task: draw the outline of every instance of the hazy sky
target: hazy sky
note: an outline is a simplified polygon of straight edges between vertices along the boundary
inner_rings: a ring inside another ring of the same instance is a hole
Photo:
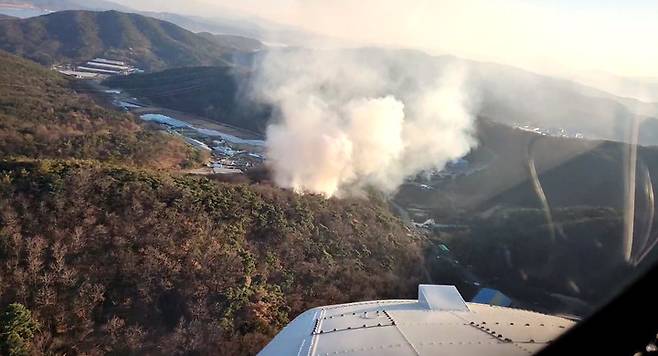
[[[210,17],[227,13],[222,8],[229,9],[296,26],[334,37],[350,39],[365,43],[374,43],[417,48],[436,53],[449,53],[469,58],[505,63],[543,72],[602,71],[627,76],[658,77],[658,0],[454,0],[187,0],[118,0],[129,6],[197,14]]]

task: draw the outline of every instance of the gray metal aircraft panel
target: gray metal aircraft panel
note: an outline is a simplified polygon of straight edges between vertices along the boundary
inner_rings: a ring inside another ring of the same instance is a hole
[[[329,306],[312,309],[300,315],[277,335],[258,355],[264,356],[371,355],[439,355],[458,355],[462,356],[479,355],[529,355],[541,349],[549,342],[573,325],[573,321],[548,315],[522,310],[470,303],[466,303],[467,308],[455,308],[453,302],[440,303],[431,308],[428,303],[406,300],[391,301],[375,301]]]
[[[531,354],[535,354],[545,347],[547,346],[547,344],[541,343],[514,343],[515,346],[519,348],[527,351]]]
[[[398,329],[405,335],[410,342],[414,345],[427,341],[432,341],[442,343],[451,343],[449,342],[460,343],[495,342],[499,340],[489,334],[477,329],[461,323],[462,324],[405,324],[397,325]]]
[[[396,355],[416,355],[413,349],[405,339],[398,329],[393,326],[388,327],[355,329],[347,331],[338,332],[319,335],[318,340],[312,355],[339,354],[355,354],[359,352],[366,352],[370,350],[377,350],[375,354],[379,354],[380,350],[394,350]]]
[[[473,304],[471,314],[466,314],[465,319],[473,323],[474,326],[489,332],[493,332],[498,336],[515,342],[532,343],[546,343],[554,339],[568,329],[574,323],[566,319],[538,313],[515,309]]]
[[[429,310],[387,310],[387,313],[399,324],[456,324],[463,325],[465,321],[452,312],[443,312],[439,313]]]
[[[510,343],[483,343],[482,344],[474,343],[466,344],[468,343],[433,343],[435,344],[428,343],[417,347],[419,356],[468,356],[472,355],[485,356],[503,356],[530,355],[533,354],[521,349]]]
[[[389,326],[393,325],[393,321],[385,310],[373,310],[375,311],[356,312],[322,317],[317,321],[314,333],[320,333],[335,332],[353,329]]]

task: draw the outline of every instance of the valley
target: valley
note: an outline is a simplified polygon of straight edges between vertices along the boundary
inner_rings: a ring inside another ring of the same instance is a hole
[[[204,168],[198,168],[188,171],[197,174],[207,175],[214,174],[243,174],[252,169],[258,169],[263,166],[264,160],[265,141],[263,135],[258,133],[192,114],[149,105],[138,98],[128,95],[120,89],[113,89],[96,82],[87,81],[81,88],[82,92],[91,92],[98,101],[116,109],[121,109],[134,115],[144,121],[156,124],[169,133],[182,138],[189,144],[196,149],[209,152],[209,158]]]
[[[46,14],[45,6],[25,9],[44,11],[45,16],[0,17],[0,309],[17,302],[32,312],[42,329],[27,343],[34,354],[137,354],[254,355],[293,318],[312,307],[362,300],[416,298],[418,283],[454,285],[467,301],[485,287],[507,296],[509,306],[577,319],[588,316],[658,258],[654,188],[658,172],[658,103],[620,97],[585,85],[504,65],[385,47],[324,49],[271,46],[242,27],[229,33],[210,33],[205,30],[234,28],[224,23],[168,13],[138,14],[127,8],[107,11],[112,3],[66,1]],[[304,181],[313,179],[336,189],[330,194]],[[453,68],[464,68],[459,85],[450,85]],[[313,36],[279,28],[293,40]],[[342,180],[332,181],[329,170],[340,171]],[[165,19],[187,24],[187,30]],[[282,176],[294,184],[280,184]]]

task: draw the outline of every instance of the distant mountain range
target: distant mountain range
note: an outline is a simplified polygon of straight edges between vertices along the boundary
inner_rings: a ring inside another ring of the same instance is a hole
[[[446,67],[457,65],[468,69],[469,86],[478,102],[480,115],[511,126],[529,126],[554,131],[565,130],[588,138],[627,141],[632,121],[636,119],[641,123],[639,142],[646,145],[658,144],[658,104],[644,102],[611,94],[576,82],[532,73],[510,66],[466,60],[450,56],[432,56],[419,51],[375,48],[345,49],[342,53],[393,77],[379,93],[360,93],[368,96],[393,94],[404,100],[414,93],[413,83],[435,82]],[[58,63],[74,63],[101,56],[125,60],[148,71],[155,71],[185,67],[213,66],[221,69],[209,70],[209,75],[214,76],[233,65],[245,67],[240,73],[258,68],[251,66],[262,58],[260,53],[271,53],[281,50],[274,47],[267,47],[259,40],[235,35],[219,35],[207,32],[197,34],[168,22],[140,15],[119,12],[65,11],[28,19],[9,19],[0,21],[0,48],[47,65]],[[236,85],[194,90],[180,90],[187,81],[169,78],[187,75],[178,71],[169,71],[152,78],[140,77],[137,81],[165,80],[169,92],[176,89],[176,100],[155,90],[139,93],[164,106],[208,116],[220,120],[227,120],[226,113],[235,112],[234,107],[222,107],[226,102],[216,98],[235,98],[238,91],[244,78],[236,78]],[[258,116],[253,123],[242,116],[238,121],[250,129],[263,130],[262,111],[258,110]],[[203,70],[196,70],[189,75],[193,77],[202,74]],[[166,15],[171,19],[189,18],[176,15]],[[127,87],[135,86],[129,81],[123,81]],[[221,89],[221,93],[212,92]]]
[[[165,12],[141,12],[141,14],[174,23],[184,28],[194,32],[207,32],[215,34],[229,34],[257,39],[273,46],[288,46],[311,47],[316,46],[320,43],[327,45],[333,44],[334,45],[344,44],[344,41],[322,35],[291,26],[273,22],[259,18],[249,17],[236,17],[215,15],[211,18],[202,17],[190,15],[183,15]]]
[[[480,90],[482,97],[481,114],[507,124],[527,124],[548,129],[558,128],[580,133],[589,138],[622,141],[628,141],[633,120],[638,120],[642,126],[649,128],[658,123],[658,104],[641,102],[635,99],[617,96],[576,82],[528,72],[513,67],[488,63],[469,62],[473,79]],[[658,133],[640,129],[639,143],[657,145],[658,141],[652,138]]]
[[[139,15],[112,11],[101,12],[81,11],[64,11],[32,18],[0,21],[0,48],[47,65],[59,63],[73,63],[87,60],[99,56],[125,60],[146,70],[156,70],[174,67],[227,64],[234,53],[242,48],[252,49],[258,46],[257,41],[231,36],[227,37],[198,35],[171,23]]]
[[[0,7],[5,4],[5,7],[28,8],[38,9],[46,11],[81,10],[111,10],[134,11],[128,7],[110,1],[100,0],[4,0],[0,3]]]
[[[215,34],[236,36],[256,39],[272,46],[316,47],[320,42],[325,47],[337,48],[344,47],[354,47],[356,44],[314,33],[295,27],[274,22],[257,17],[241,15],[229,10],[215,14],[210,17],[205,17],[167,12],[139,11],[129,8],[130,4],[126,1],[119,3],[112,1],[96,0],[6,0],[0,3],[0,19],[3,19],[2,13],[21,18],[47,14],[53,11],[72,10],[92,10],[96,11],[113,10],[134,13],[170,22],[195,33],[204,32]],[[641,78],[623,77],[601,72],[575,72],[568,75],[568,78],[585,85],[597,88],[620,97],[637,98],[647,102],[658,102],[658,78]]]
[[[14,0],[0,2],[0,13],[4,13],[21,18],[33,17],[50,13],[54,11],[71,10],[87,10],[98,11],[115,10],[125,12],[135,13],[173,23],[192,32],[205,32],[224,35],[232,35],[253,38],[273,44],[300,46],[308,46],[318,42],[327,43],[335,43],[339,41],[330,38],[291,26],[281,24],[260,18],[240,16],[236,14],[215,14],[211,17],[204,17],[166,12],[138,11],[124,5],[109,1],[101,0]]]
[[[611,74],[606,72],[594,71],[595,72],[575,73],[573,75],[574,80],[609,92],[619,96],[630,97],[634,97],[647,102],[658,102],[658,78],[644,77],[625,77]]]
[[[197,34],[215,43],[224,48],[228,48],[238,52],[252,52],[262,50],[267,47],[260,41],[255,39],[236,35],[222,35],[214,34],[206,32],[201,32]]]
[[[563,129],[575,133],[581,133],[587,138],[627,141],[632,120],[637,119],[645,128],[654,127],[658,120],[658,103],[648,103],[629,98],[617,96],[576,82],[529,72],[512,66],[468,60],[450,56],[432,56],[420,51],[376,48],[362,48],[343,51],[357,63],[365,63],[378,69],[382,73],[389,73],[393,77],[379,95],[393,94],[404,99],[416,86],[438,81],[446,68],[462,67],[466,69],[467,85],[471,95],[479,105],[478,112],[480,116],[490,118],[495,121],[513,126],[526,125],[548,129]],[[649,140],[657,134],[641,129],[640,142],[644,144],[658,144],[657,140]]]

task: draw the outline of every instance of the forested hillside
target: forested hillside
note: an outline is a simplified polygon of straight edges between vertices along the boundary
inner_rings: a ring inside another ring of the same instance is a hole
[[[69,82],[61,76],[38,65],[0,51],[0,157],[15,156],[37,158],[65,158],[92,159],[158,168],[172,168],[192,166],[201,163],[203,159],[201,153],[190,148],[181,140],[163,132],[145,129],[129,115],[103,109],[87,98],[76,94],[69,86]]]
[[[19,302],[29,308],[42,326],[32,345],[35,352],[66,354],[213,354],[235,355],[256,353],[285,323],[307,308],[334,303],[381,298],[415,297],[415,290],[423,275],[420,241],[387,211],[385,204],[362,200],[329,200],[316,196],[304,196],[265,186],[222,184],[198,178],[107,166],[85,161],[5,161],[0,164],[0,298],[0,307]]]
[[[45,65],[60,63],[74,63],[91,59],[100,56],[125,60],[146,70],[152,70],[184,66],[226,64],[234,49],[222,47],[217,41],[213,41],[181,28],[171,23],[139,15],[112,11],[99,12],[83,11],[63,11],[32,18],[0,21],[0,49],[29,58]]]

